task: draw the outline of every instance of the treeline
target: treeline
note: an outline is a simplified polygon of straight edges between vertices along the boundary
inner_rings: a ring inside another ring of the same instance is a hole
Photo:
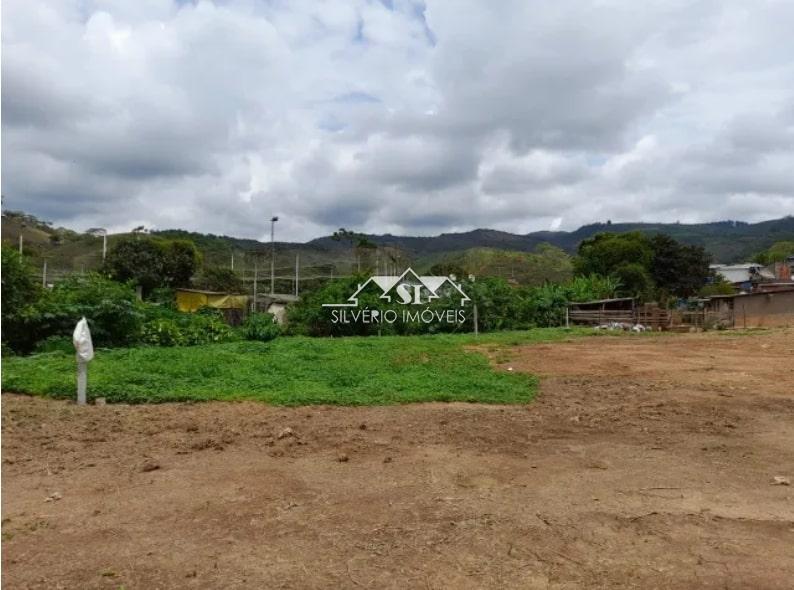
[[[136,293],[136,276],[124,282],[96,272],[71,276],[48,289],[33,279],[31,269],[15,249],[2,246],[2,337],[3,353],[20,353],[60,351],[72,352],[71,335],[77,321],[83,316],[88,319],[95,347],[119,347],[143,345],[168,346],[205,344],[244,339],[268,341],[276,337],[280,331],[270,314],[251,314],[239,329],[228,326],[219,310],[203,309],[196,313],[177,312],[173,290],[161,285],[168,280],[165,274],[157,281],[149,283],[150,290],[146,301],[139,300]],[[150,258],[166,256],[174,250],[150,250]],[[149,268],[169,269],[158,262]]]
[[[397,313],[394,323],[339,322],[323,304],[344,302],[368,278],[364,275],[332,281],[309,293],[304,293],[302,301],[288,309],[289,329],[291,333],[322,336],[431,333],[457,331],[468,332],[474,329],[473,306],[477,307],[478,329],[482,331],[511,330],[564,325],[567,303],[623,296],[637,298],[638,302],[655,301],[666,306],[676,299],[695,296],[713,279],[709,272],[710,257],[702,247],[683,244],[665,235],[648,236],[639,232],[619,233],[603,233],[582,242],[573,261],[575,278],[559,283],[548,282],[540,286],[516,286],[503,278],[485,277],[472,280],[465,278],[467,273],[453,262],[442,262],[431,268],[431,274],[459,276],[462,290],[472,299],[466,310],[464,322],[458,324],[442,321],[404,321],[405,314]],[[375,293],[362,293],[358,303],[358,309],[400,310],[400,304],[385,302]],[[432,310],[443,310],[450,302],[437,300],[424,306]]]
[[[210,310],[190,315],[175,310],[173,288],[195,286],[226,292],[244,291],[241,280],[231,269],[202,266],[202,256],[191,241],[139,235],[118,240],[110,250],[101,273],[73,276],[47,290],[34,280],[32,270],[13,248],[2,247],[2,295],[3,343],[5,347],[21,353],[59,348],[68,349],[72,327],[81,316],[88,317],[97,346],[184,345],[217,342],[239,338],[270,339],[279,333],[271,318],[254,315],[240,331],[226,325],[217,311]],[[667,304],[673,300],[699,294],[709,280],[709,258],[703,248],[682,244],[665,235],[603,233],[582,242],[573,261],[574,279],[534,286],[518,286],[498,276],[470,279],[453,265],[443,263],[433,269],[433,274],[456,274],[470,300],[462,323],[439,320],[428,322],[411,317],[390,323],[375,324],[334,322],[325,303],[343,303],[369,276],[363,275],[328,281],[302,292],[302,300],[288,309],[289,333],[326,336],[473,331],[475,303],[478,311],[478,328],[482,331],[504,330],[563,325],[567,302],[626,296]],[[386,303],[377,292],[363,293],[358,308],[399,309],[396,303]],[[436,300],[427,306],[441,314],[449,302]],[[142,288],[145,301],[138,301],[134,289]]]
[[[382,314],[393,309],[396,321],[383,323],[335,322],[332,310],[322,304],[343,303],[369,277],[360,276],[334,280],[307,294],[296,304],[288,308],[288,333],[314,336],[397,335],[454,332],[471,332],[474,328],[474,305],[477,305],[478,329],[482,331],[514,330],[563,325],[567,302],[613,297],[620,285],[613,278],[594,275],[575,278],[563,284],[548,283],[539,287],[515,287],[502,278],[463,279],[459,284],[471,301],[463,306],[465,321],[460,323],[441,320],[427,321],[406,319],[406,307],[397,303],[384,301],[377,290],[360,293],[357,310],[377,310]],[[442,316],[456,295],[449,292],[448,297],[432,301],[421,307]]]

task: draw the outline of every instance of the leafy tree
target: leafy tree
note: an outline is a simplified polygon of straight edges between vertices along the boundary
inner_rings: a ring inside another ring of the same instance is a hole
[[[137,238],[124,238],[115,242],[108,252],[104,267],[109,276],[116,281],[125,282],[131,281],[136,284],[141,286],[146,293],[159,286],[165,286],[165,258],[162,246],[153,240]]]
[[[15,248],[2,245],[2,300],[3,318],[8,313],[12,313],[34,302],[38,297],[40,290],[38,284],[33,278],[33,270]]]
[[[29,314],[28,310],[38,299],[41,293],[39,286],[33,279],[32,270],[16,249],[3,245],[2,250],[2,333],[2,341],[8,344],[12,349],[19,350],[18,343],[27,338],[26,318]]]
[[[190,281],[201,261],[201,255],[193,242],[188,240],[173,240],[164,242],[163,249],[165,279],[169,287],[185,287],[190,285]]]
[[[140,285],[147,294],[153,289],[159,287],[182,287],[188,285],[201,260],[200,254],[193,243],[188,240],[164,240],[138,236],[118,240],[109,250],[104,267],[105,271],[112,279],[122,282],[132,281],[135,285]]]
[[[653,258],[651,263],[650,272],[657,289],[675,295],[685,297],[693,296],[705,285],[709,272],[710,257],[702,247],[683,244],[664,234],[659,234],[650,239],[653,250]]]
[[[621,296],[634,297],[640,299],[649,299],[653,297],[654,289],[654,282],[648,270],[642,265],[638,263],[626,263],[617,267],[614,271],[614,275],[621,285],[616,294]]]
[[[685,297],[694,295],[704,285],[709,274],[709,256],[702,247],[682,244],[667,235],[661,234],[650,237],[636,231],[621,234],[602,233],[580,243],[574,266],[577,274],[595,273],[600,275],[616,277],[621,282],[620,294],[642,298],[659,297],[663,299],[668,295]]]
[[[630,232],[619,234],[606,232],[597,234],[591,238],[582,241],[578,249],[578,255],[574,261],[574,267],[575,273],[581,275],[596,274],[604,276],[613,274],[618,267],[631,264],[637,264],[646,269],[650,268],[653,258],[653,250],[649,238],[640,232]]]

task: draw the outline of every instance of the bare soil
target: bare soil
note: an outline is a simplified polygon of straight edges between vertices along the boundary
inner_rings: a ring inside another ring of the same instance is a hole
[[[780,330],[750,335],[708,334],[621,338],[591,338],[490,352],[499,368],[541,374],[541,394],[531,405],[506,407],[438,404],[366,408],[311,407],[288,409],[249,403],[216,403],[76,408],[72,403],[3,394],[3,528],[2,580],[5,588],[135,588],[714,588],[789,589],[794,587],[794,487],[775,483],[776,475],[794,481],[794,330]]]

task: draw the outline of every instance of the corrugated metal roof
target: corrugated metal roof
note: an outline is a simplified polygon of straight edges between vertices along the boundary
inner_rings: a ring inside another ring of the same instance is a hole
[[[763,265],[756,263],[745,263],[747,264],[729,265],[711,265],[710,268],[723,277],[730,283],[742,283],[751,281],[753,278],[772,279],[776,278],[774,273],[764,268]]]

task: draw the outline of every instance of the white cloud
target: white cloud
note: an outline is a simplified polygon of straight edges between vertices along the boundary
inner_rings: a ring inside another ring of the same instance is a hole
[[[141,224],[264,237],[271,214],[278,214],[283,239],[304,240],[343,226],[365,231],[424,234],[486,226],[515,231],[573,227],[599,219],[697,221],[731,218],[754,220],[794,213],[794,57],[788,24],[794,20],[794,4],[775,1],[677,2],[661,1],[486,2],[454,0],[332,1],[95,1],[7,0],[3,16],[3,82],[2,187],[5,207],[24,209],[65,225],[123,228]]]

